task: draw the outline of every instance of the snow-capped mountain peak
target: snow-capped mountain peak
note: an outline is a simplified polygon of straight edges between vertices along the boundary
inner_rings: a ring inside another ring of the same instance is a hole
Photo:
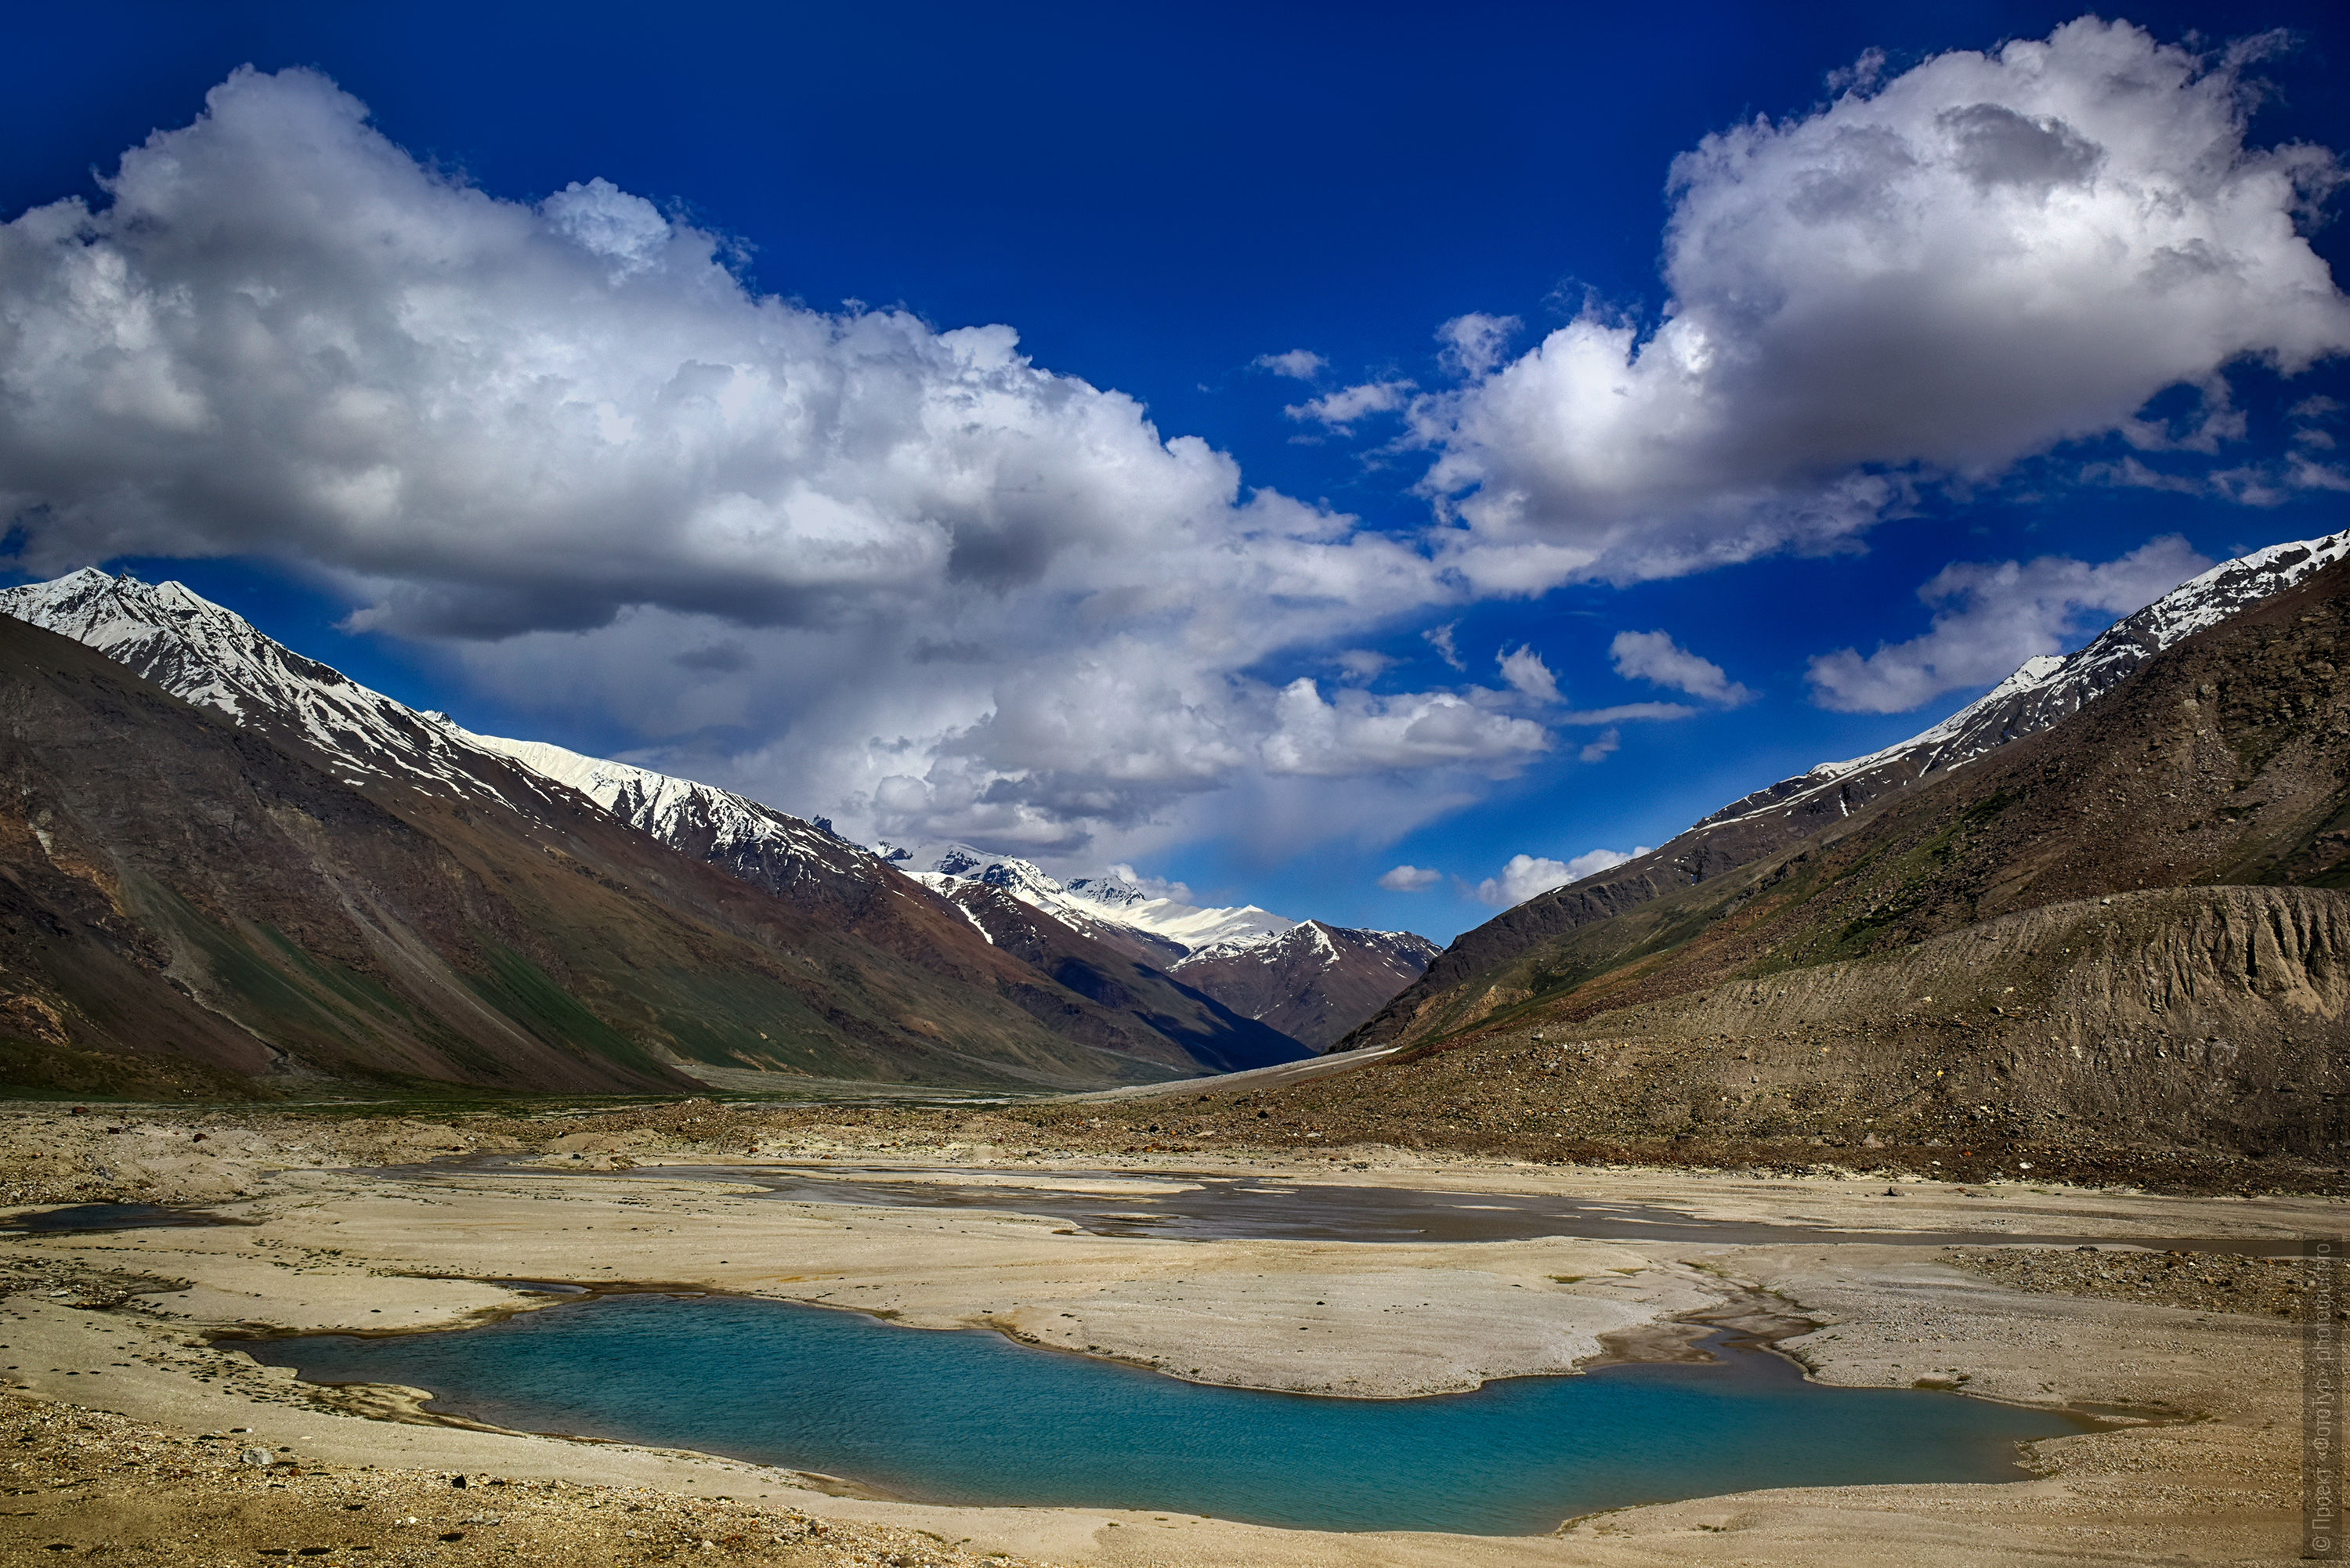
[[[937,888],[956,879],[972,879],[993,886],[1087,935],[1112,939],[1130,932],[1145,939],[1154,962],[1163,967],[1193,951],[1215,944],[1270,940],[1294,929],[1298,923],[1253,905],[1203,909],[1155,894],[1131,879],[1115,875],[1082,877],[1065,883],[1030,861],[1015,857],[992,854],[963,843],[920,846],[884,844],[878,847],[884,858]]]
[[[175,583],[155,585],[88,568],[55,580],[0,591],[0,611],[81,642],[176,695],[305,755],[356,788],[496,802],[547,823],[585,803],[652,838],[829,920],[891,932],[897,952],[937,947],[931,899],[889,873],[889,863],[929,885],[987,944],[1002,946],[970,884],[988,884],[1143,965],[1170,971],[1195,951],[1228,958],[1298,935],[1313,952],[1290,964],[1246,963],[1239,983],[1273,995],[1240,1018],[1219,1010],[1218,980],[1207,971],[1178,982],[1156,976],[1157,1000],[1118,1002],[1144,1039],[1162,1039],[1197,1061],[1230,1064],[1271,1048],[1294,1049],[1281,1023],[1258,1031],[1246,1020],[1276,1012],[1316,1037],[1350,1026],[1408,980],[1387,951],[1341,954],[1324,933],[1253,906],[1204,909],[1156,893],[1126,872],[1062,883],[1031,862],[957,845],[889,851],[889,862],[832,833],[828,823],[800,819],[725,789],[550,744],[471,732],[443,712],[413,709],[279,644],[234,613]],[[961,976],[965,960],[939,948],[941,972]],[[1101,971],[1110,992],[1132,988]]]
[[[1341,929],[1310,919],[1282,933],[1202,946],[1173,965],[1170,973],[1213,995],[1235,1011],[1272,1024],[1317,1049],[1326,1049],[1423,972],[1441,950],[1413,933]]]
[[[756,861],[770,885],[787,868],[836,874],[870,872],[872,857],[823,828],[723,789],[547,744],[473,733],[442,712],[412,709],[276,641],[239,616],[175,582],[155,585],[88,567],[55,580],[0,591],[0,612],[73,638],[193,704],[215,710],[238,722],[281,728],[351,782],[393,779],[442,794],[504,796],[517,763],[528,774],[576,790],[619,820],[693,856],[730,865]]]
[[[550,743],[474,734],[451,726],[470,742],[578,791],[612,815],[672,846],[708,860],[732,866],[747,855],[781,855],[835,873],[848,874],[872,860],[867,852],[818,825],[774,809],[734,792],[615,761],[587,756]]]
[[[222,713],[240,724],[280,728],[346,777],[403,777],[444,794],[497,794],[445,717],[420,712],[283,646],[239,616],[174,581],[157,585],[88,567],[51,581],[0,590],[0,612],[72,638],[190,702]]]

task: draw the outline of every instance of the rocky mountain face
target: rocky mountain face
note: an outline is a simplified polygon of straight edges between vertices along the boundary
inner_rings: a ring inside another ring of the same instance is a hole
[[[1711,1148],[1714,1158],[1797,1158],[1814,1147],[1900,1150],[1915,1168],[2140,1179],[2203,1161],[2283,1157],[2340,1164],[2350,1133],[2350,565],[2334,565],[2156,652],[2107,693],[2048,729],[1876,802],[1780,852],[1589,923],[1552,931],[1460,985],[1421,992],[1398,1030],[1416,1049],[1281,1096],[1282,1115],[1330,1138],[1370,1135],[1524,1152]]]
[[[1409,992],[1397,997],[1347,1044],[1373,1045],[1416,1038],[1425,1032],[1414,1020],[1461,1017],[1461,1001],[1492,991],[1491,976],[1513,965],[1519,955],[1575,929],[1614,919],[1635,908],[1750,867],[1846,821],[1877,801],[1966,767],[2023,738],[2048,731],[2116,689],[2148,659],[2303,582],[2350,556],[2350,531],[2321,538],[2272,545],[2214,567],[2120,621],[2069,657],[2031,659],[1991,692],[1918,735],[1867,756],[1819,766],[1743,796],[1647,855],[1526,901],[1457,940]]]
[[[1033,907],[999,886],[976,878],[946,878],[939,890],[996,948],[1027,963],[1063,987],[1106,1009],[1146,1022],[1150,1028],[1181,1044],[1192,1057],[1215,1071],[1236,1071],[1301,1059],[1311,1053],[1277,1023],[1255,1019],[1118,948],[1096,940]]]
[[[1413,933],[1336,928],[1319,921],[1295,922],[1253,906],[1201,909],[1153,893],[1116,873],[1060,882],[1026,859],[988,854],[962,844],[927,846],[882,846],[881,853],[929,886],[970,909],[997,906],[967,891],[986,887],[1105,948],[1162,970],[1183,988],[1205,995],[1228,1012],[1275,1030],[1317,1051],[1326,1050],[1417,978],[1441,950]],[[991,930],[1015,915],[998,907]]]
[[[1310,919],[1285,931],[1252,940],[1217,942],[1192,951],[1172,966],[1172,974],[1240,1013],[1274,1027],[1317,1051],[1326,1051],[1419,977],[1440,950],[1433,942],[1411,933],[1337,928]]]
[[[851,929],[913,962],[924,962],[940,912],[869,853],[823,828],[723,790],[534,742],[474,734],[439,713],[411,709],[275,641],[237,615],[176,583],[154,585],[88,568],[52,581],[0,591],[0,613],[71,637],[192,703],[219,711],[241,726],[311,759],[349,784],[394,783],[459,798],[502,800],[498,783],[520,774],[577,791],[620,821],[684,853],[719,867],[808,912]],[[962,973],[949,954],[946,971]]]

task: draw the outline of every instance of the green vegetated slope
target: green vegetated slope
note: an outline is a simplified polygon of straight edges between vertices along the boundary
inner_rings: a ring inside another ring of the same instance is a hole
[[[1400,1034],[1416,1051],[1296,1094],[1329,1118],[1409,1116],[1523,1138],[1692,1137],[2069,1145],[2131,1138],[2320,1156],[2344,1140],[2345,966],[2350,956],[2350,689],[2335,662],[2350,647],[2350,578],[2337,566],[2154,658],[2118,690],[2053,729],[1887,800],[1795,848],[1565,932],[1404,999]]]
[[[457,1084],[492,1090],[616,1092],[691,1088],[671,1060],[884,1080],[1013,1085],[1141,1082],[1196,1070],[1178,1046],[1134,1032],[1107,1050],[1053,1033],[1015,994],[1036,977],[1014,960],[976,960],[979,983],[939,973],[855,940],[615,823],[578,797],[515,772],[481,797],[444,798],[376,780],[354,788],[266,739],[183,703],[67,639],[0,618],[0,766],[16,798],[0,818],[0,1081],[78,1092],[203,1096],[313,1085],[387,1088]]]

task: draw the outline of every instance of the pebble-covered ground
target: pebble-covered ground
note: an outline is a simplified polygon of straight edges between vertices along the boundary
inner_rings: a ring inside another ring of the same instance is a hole
[[[0,1116],[0,1205],[140,1202],[206,1204],[252,1196],[270,1171],[313,1166],[400,1167],[460,1154],[559,1153],[587,1168],[621,1168],[639,1158],[702,1154],[811,1158],[919,1152],[931,1158],[1057,1159],[1204,1154],[1252,1161],[1345,1162],[1371,1147],[1420,1160],[1514,1160],[1657,1168],[1754,1170],[1785,1175],[1910,1174],[1954,1181],[2022,1180],[2174,1192],[2328,1193],[2350,1190],[2350,1168],[2178,1149],[1824,1146],[1814,1140],[1662,1139],[1636,1143],[1558,1137],[1533,1126],[1522,1112],[1531,1079],[1481,1046],[1444,1055],[1440,1066],[1454,1076],[1449,1115],[1403,1123],[1321,1085],[1113,1102],[1017,1104],[1002,1107],[811,1105],[748,1101],[585,1102],[378,1115],[318,1109],[47,1106]]]
[[[2299,1317],[2312,1282],[2308,1265],[2298,1260],[2258,1258],[2212,1253],[2084,1248],[2064,1250],[2040,1248],[1946,1249],[1943,1260],[2010,1288],[2032,1293],[2094,1296],[2145,1303],[2254,1315]]]
[[[797,1511],[653,1491],[313,1463],[291,1450],[259,1448],[241,1430],[196,1435],[161,1430],[114,1414],[0,1394],[0,1563],[101,1561],[111,1568],[199,1568],[260,1563],[495,1565],[577,1568],[681,1563],[735,1563],[792,1568],[1038,1568],[1030,1560],[974,1552],[919,1531],[813,1518]]]

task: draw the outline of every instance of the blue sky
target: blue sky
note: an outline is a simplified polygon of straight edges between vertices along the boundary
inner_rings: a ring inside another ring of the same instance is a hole
[[[2303,5],[2134,9],[2148,37],[2075,27],[2071,7],[1252,7],[676,11],[227,5],[27,11],[0,67],[0,321],[12,322],[0,462],[17,581],[97,561],[182,578],[305,650],[467,723],[668,766],[879,836],[963,836],[1073,871],[1118,859],[1214,898],[1448,938],[1493,912],[1476,892],[1516,855],[1558,859],[1655,843],[1750,787],[1923,728],[2030,652],[2070,645],[2204,560],[2344,526],[2342,229],[2318,214],[2350,130],[2335,12]],[[1378,885],[1400,864],[1440,874],[1419,892]]]

